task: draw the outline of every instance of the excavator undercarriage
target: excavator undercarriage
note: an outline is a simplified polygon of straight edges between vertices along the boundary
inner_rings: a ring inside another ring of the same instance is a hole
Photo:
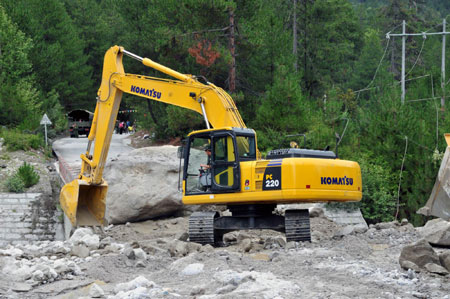
[[[223,234],[238,230],[265,229],[269,229],[285,233],[287,242],[293,241],[297,242],[302,241],[311,241],[309,213],[307,209],[293,210],[285,210],[285,216],[275,214],[276,205],[272,204],[263,205],[259,204],[255,205],[229,205],[227,209],[231,212],[232,216],[220,216],[218,212],[196,212],[192,214],[189,220],[189,237],[190,241],[202,244],[221,245],[223,241]]]

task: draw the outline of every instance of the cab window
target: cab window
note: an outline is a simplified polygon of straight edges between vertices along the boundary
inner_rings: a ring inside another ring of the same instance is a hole
[[[237,136],[236,138],[239,157],[241,161],[244,160],[256,160],[256,148],[255,139],[254,137],[244,136]]]
[[[203,193],[208,191],[207,173],[202,171],[201,170],[201,165],[209,165],[211,161],[207,154],[206,155],[205,149],[210,147],[211,141],[209,137],[199,137],[191,139],[190,144],[190,151],[189,153],[186,177],[186,193],[189,194]]]

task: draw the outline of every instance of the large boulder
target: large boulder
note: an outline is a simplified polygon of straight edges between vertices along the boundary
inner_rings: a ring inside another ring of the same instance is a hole
[[[423,269],[427,271],[440,274],[448,274],[445,268],[443,268],[440,262],[439,257],[428,242],[424,239],[422,239],[417,242],[413,244],[405,246],[402,250],[399,260],[400,266],[405,269],[414,269],[412,270]]]
[[[445,268],[450,272],[450,251],[448,251],[440,254],[439,257],[441,265]]]
[[[418,231],[421,236],[427,240],[430,244],[442,246],[450,246],[450,222],[439,218],[427,221],[424,227],[418,228]]]
[[[126,154],[119,155],[116,159],[107,164],[104,171],[104,176],[109,185],[107,199],[106,213],[105,217],[108,222],[116,224],[121,223],[145,220],[168,215],[174,214],[183,208],[181,201],[181,195],[178,191],[179,169],[179,160],[177,157],[177,147],[173,146],[159,146],[155,147],[147,147],[134,150]]]

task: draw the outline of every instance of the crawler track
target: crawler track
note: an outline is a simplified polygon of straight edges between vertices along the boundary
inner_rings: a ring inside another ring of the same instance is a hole
[[[298,242],[301,241],[311,241],[310,225],[310,221],[309,214],[308,210],[287,210],[285,213],[285,228],[286,240],[287,242],[292,241]]]
[[[195,212],[190,216],[189,221],[189,238],[190,242],[194,242],[202,244],[209,244],[214,245],[216,242],[214,226],[214,219],[219,216],[217,212]]]

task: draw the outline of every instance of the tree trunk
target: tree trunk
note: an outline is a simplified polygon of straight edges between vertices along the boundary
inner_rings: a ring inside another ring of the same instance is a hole
[[[157,118],[155,116],[152,108],[152,104],[150,100],[148,99],[147,98],[147,103],[149,114],[150,112],[151,117],[155,124],[156,126],[158,123]]]
[[[298,42],[297,31],[297,23],[296,8],[297,0],[293,0],[293,45],[294,65],[294,69],[296,73],[298,70],[298,64],[297,60],[298,56],[297,46]]]
[[[229,13],[230,29],[229,48],[231,56],[231,61],[229,73],[229,90],[230,92],[234,92],[236,88],[236,69],[235,48],[235,37],[234,16],[234,11],[230,9]]]

